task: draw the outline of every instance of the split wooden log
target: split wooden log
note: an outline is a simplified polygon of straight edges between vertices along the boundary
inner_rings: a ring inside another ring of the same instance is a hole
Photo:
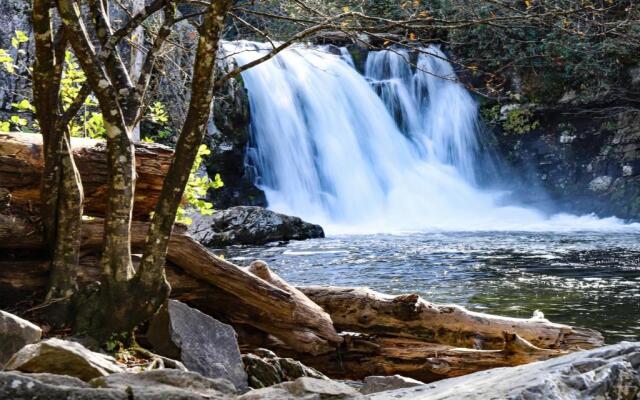
[[[177,225],[171,237],[167,257],[170,262],[188,275],[190,279],[176,271],[168,272],[170,285],[185,285],[178,280],[187,280],[187,285],[198,286],[193,280],[205,285],[200,298],[191,298],[192,302],[197,300],[197,307],[208,313],[235,324],[246,324],[277,338],[299,353],[319,354],[333,351],[342,340],[335,330],[329,315],[294,288],[285,284],[276,284],[272,282],[284,282],[274,275],[270,275],[271,282],[261,278],[244,268],[239,267],[216,256],[185,233],[185,228]],[[0,215],[0,222],[11,220],[11,224],[0,224],[0,250],[43,250],[42,235],[36,224],[23,217]],[[103,242],[103,222],[99,218],[82,223],[82,253],[99,252]],[[11,292],[24,285],[21,271],[0,271],[0,292]],[[134,221],[131,232],[133,249],[140,249],[144,243],[149,223]],[[91,271],[91,263],[87,264],[85,260],[81,275],[96,279],[99,275]],[[188,292],[177,291],[182,296],[190,297]],[[10,268],[11,263],[5,264],[4,268]],[[2,283],[8,286],[2,290]],[[33,284],[30,279],[26,284]]]
[[[42,145],[42,136],[38,134],[16,133],[0,133],[0,187],[10,191],[12,204],[16,206],[28,206],[40,204],[40,178],[43,168]],[[84,138],[72,138],[72,144],[75,161],[81,176],[84,190],[84,211],[85,215],[104,216],[106,201],[108,171],[106,157],[106,145],[104,141]],[[147,219],[150,212],[154,210],[167,171],[172,160],[173,149],[157,144],[140,142],[135,145],[137,179],[135,193],[134,218],[139,219]]]
[[[492,368],[514,366],[540,361],[565,354],[563,350],[540,349],[513,333],[504,332],[501,350],[479,350],[449,346],[411,338],[391,337],[352,333],[343,333],[344,341],[338,352],[314,357],[291,354],[304,363],[321,371],[334,379],[353,379],[358,380],[373,375],[391,375],[398,374],[427,382],[464,375]]]
[[[498,316],[470,311],[458,305],[439,305],[425,301],[416,294],[393,296],[385,295],[366,288],[355,288],[311,286],[298,288],[303,293],[329,313],[338,331],[350,331],[418,339],[447,345],[480,349],[501,349],[504,342],[503,332],[514,332],[537,347],[550,349],[591,348],[602,345],[604,341],[602,336],[598,331],[554,323],[542,318],[523,319]]]

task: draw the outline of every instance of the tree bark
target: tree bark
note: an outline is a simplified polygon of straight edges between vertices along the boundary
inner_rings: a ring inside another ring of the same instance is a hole
[[[139,278],[142,285],[152,290],[164,282],[164,265],[171,231],[200,145],[204,136],[209,118],[213,99],[214,71],[220,37],[224,27],[224,17],[232,5],[232,1],[224,0],[211,3],[199,29],[199,39],[194,64],[191,95],[187,116],[178,140],[173,161],[165,178],[161,194],[154,213],[147,237],[139,273]]]
[[[82,187],[70,147],[66,124],[61,123],[62,106],[59,93],[64,60],[64,54],[67,44],[64,28],[60,28],[55,35],[51,17],[51,9],[53,5],[52,0],[35,0],[33,10],[36,57],[34,68],[34,104],[43,139],[44,166],[42,175],[40,197],[42,205],[41,214],[52,263],[47,299],[68,299],[78,290],[75,278],[75,270],[79,260],[79,232],[82,215]],[[58,303],[57,311],[52,310],[52,321],[59,323],[66,321],[68,317],[68,301]]]
[[[515,366],[547,359],[565,354],[565,351],[537,348],[514,333],[504,332],[502,345],[497,350],[479,350],[449,346],[422,340],[399,337],[350,333],[341,334],[345,340],[337,352],[311,357],[307,355],[281,351],[279,355],[293,357],[335,379],[359,380],[372,375],[391,375],[398,374],[427,382],[460,376],[492,368]]]
[[[40,179],[43,172],[42,145],[42,136],[37,134],[17,133],[0,133],[0,186],[10,191],[13,205],[19,208],[40,207]],[[107,181],[109,173],[106,160],[106,147],[104,141],[84,138],[71,138],[71,146],[75,162],[82,180],[84,195],[84,215],[100,217],[105,215],[107,203]],[[146,220],[154,209],[161,190],[163,180],[169,168],[173,151],[169,148],[158,144],[148,143],[136,143],[135,147],[137,176],[133,214],[134,219]]]
[[[315,354],[333,351],[341,340],[334,328],[328,315],[303,295],[287,284],[273,284],[281,280],[272,273],[270,280],[265,280],[245,269],[217,257],[185,233],[183,228],[176,227],[171,235],[168,257],[170,261],[169,278],[171,285],[176,285],[177,297],[194,305],[206,312],[236,325],[248,325],[276,338],[297,352]],[[44,249],[40,225],[25,218],[0,214],[0,254],[20,250],[32,253]],[[6,301],[10,304],[17,302],[21,297],[38,291],[33,282],[34,277],[43,272],[24,275],[24,265],[14,270],[14,264],[10,262],[0,266],[0,293],[16,293],[15,298],[7,296]],[[82,252],[96,254],[100,250],[103,240],[103,225],[101,220],[84,221],[82,228]],[[133,249],[142,249],[149,223],[134,222],[131,231]],[[81,285],[86,286],[91,280],[101,278],[95,263],[87,265],[86,257],[79,272]],[[130,300],[137,298],[138,293],[130,293],[126,298]],[[20,290],[25,284],[29,289]]]
[[[482,349],[500,349],[504,344],[503,332],[514,332],[537,347],[551,349],[591,348],[603,345],[603,337],[596,331],[554,323],[542,318],[523,319],[498,316],[470,311],[458,305],[439,305],[425,301],[416,294],[393,296],[385,295],[366,288],[355,288],[311,286],[298,288],[303,293],[329,313],[338,331],[353,331],[371,334],[382,334],[421,340],[453,346]]]

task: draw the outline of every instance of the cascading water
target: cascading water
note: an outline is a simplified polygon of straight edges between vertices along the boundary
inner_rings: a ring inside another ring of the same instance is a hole
[[[284,51],[271,60],[243,73],[243,79],[250,96],[254,149],[247,155],[257,171],[257,184],[265,191],[270,208],[321,224],[330,232],[390,232],[440,229],[447,230],[522,230],[597,229],[620,225],[617,220],[559,215],[548,217],[535,210],[522,207],[501,205],[501,194],[481,189],[476,185],[478,141],[476,130],[477,106],[467,91],[457,82],[454,70],[437,47],[432,46],[419,55],[414,72],[407,61],[409,55],[401,51],[389,50],[369,53],[364,76],[358,73],[346,51],[335,54],[328,48],[297,46]],[[225,50],[242,65],[269,51],[269,45],[246,42],[225,43]]]

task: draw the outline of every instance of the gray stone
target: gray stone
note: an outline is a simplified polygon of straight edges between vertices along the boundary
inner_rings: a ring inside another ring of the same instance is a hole
[[[209,316],[178,301],[170,300],[167,311],[164,307],[153,320],[147,336],[154,349],[158,354],[168,357],[181,360],[188,369],[194,371],[211,378],[222,378],[230,380],[239,392],[248,390],[247,379],[237,341],[235,332],[231,326],[220,322]]]
[[[11,357],[15,353],[26,345],[37,342],[41,338],[42,332],[39,327],[32,323],[7,312],[0,310],[0,370]]]
[[[382,392],[369,396],[371,400],[423,399],[438,400],[510,399],[517,400],[609,399],[614,400],[636,400],[640,392],[640,342],[623,342],[618,344],[575,353],[542,362],[533,363],[516,367],[497,368],[460,377],[443,380],[419,387]]]
[[[364,383],[360,390],[361,393],[366,394],[370,394],[385,391],[424,385],[424,383],[417,380],[399,375],[394,375],[392,376],[369,376],[364,379]]]
[[[280,358],[270,351],[265,349],[257,349],[255,354],[246,354],[242,357],[249,380],[249,385],[253,388],[259,388],[268,387],[282,382],[294,380],[303,377],[310,377],[320,379],[330,379],[318,371],[305,365],[300,362],[290,358]]]
[[[73,376],[85,381],[98,377],[118,372],[123,372],[124,368],[118,364],[114,358],[100,353],[93,352],[78,343],[54,338],[25,346],[10,359],[5,366],[5,370],[15,370],[24,372],[37,373],[42,372]]]
[[[98,389],[92,388],[78,379],[66,376],[49,374],[26,374],[18,372],[0,372],[0,399],[23,400],[130,400],[129,396],[125,391],[112,389]]]
[[[364,399],[364,396],[346,384],[335,381],[304,377],[291,382],[287,382],[266,388],[254,390],[239,397],[238,400],[291,400],[296,399],[301,400],[351,400]]]
[[[189,228],[189,233],[197,240],[206,246],[223,246],[237,244],[263,244],[276,241],[301,240],[324,237],[324,231],[320,226],[306,222],[297,217],[288,216],[259,207],[251,206],[239,206],[215,212],[212,216],[202,216],[194,218],[194,222]]]
[[[169,369],[156,370],[137,373],[121,373],[95,379],[90,382],[93,387],[116,389],[130,393],[133,399],[181,400],[192,399],[196,400],[203,399],[230,399],[235,393],[235,389],[232,383],[224,379],[212,379],[204,377],[198,373]]]
[[[598,176],[589,182],[589,188],[591,191],[598,192],[605,191],[610,187],[613,180],[610,176]]]

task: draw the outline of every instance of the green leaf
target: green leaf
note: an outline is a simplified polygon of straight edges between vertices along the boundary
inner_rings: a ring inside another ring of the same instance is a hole
[[[10,121],[14,124],[20,126],[26,126],[28,122],[27,120],[16,115],[12,115],[10,118]]]

